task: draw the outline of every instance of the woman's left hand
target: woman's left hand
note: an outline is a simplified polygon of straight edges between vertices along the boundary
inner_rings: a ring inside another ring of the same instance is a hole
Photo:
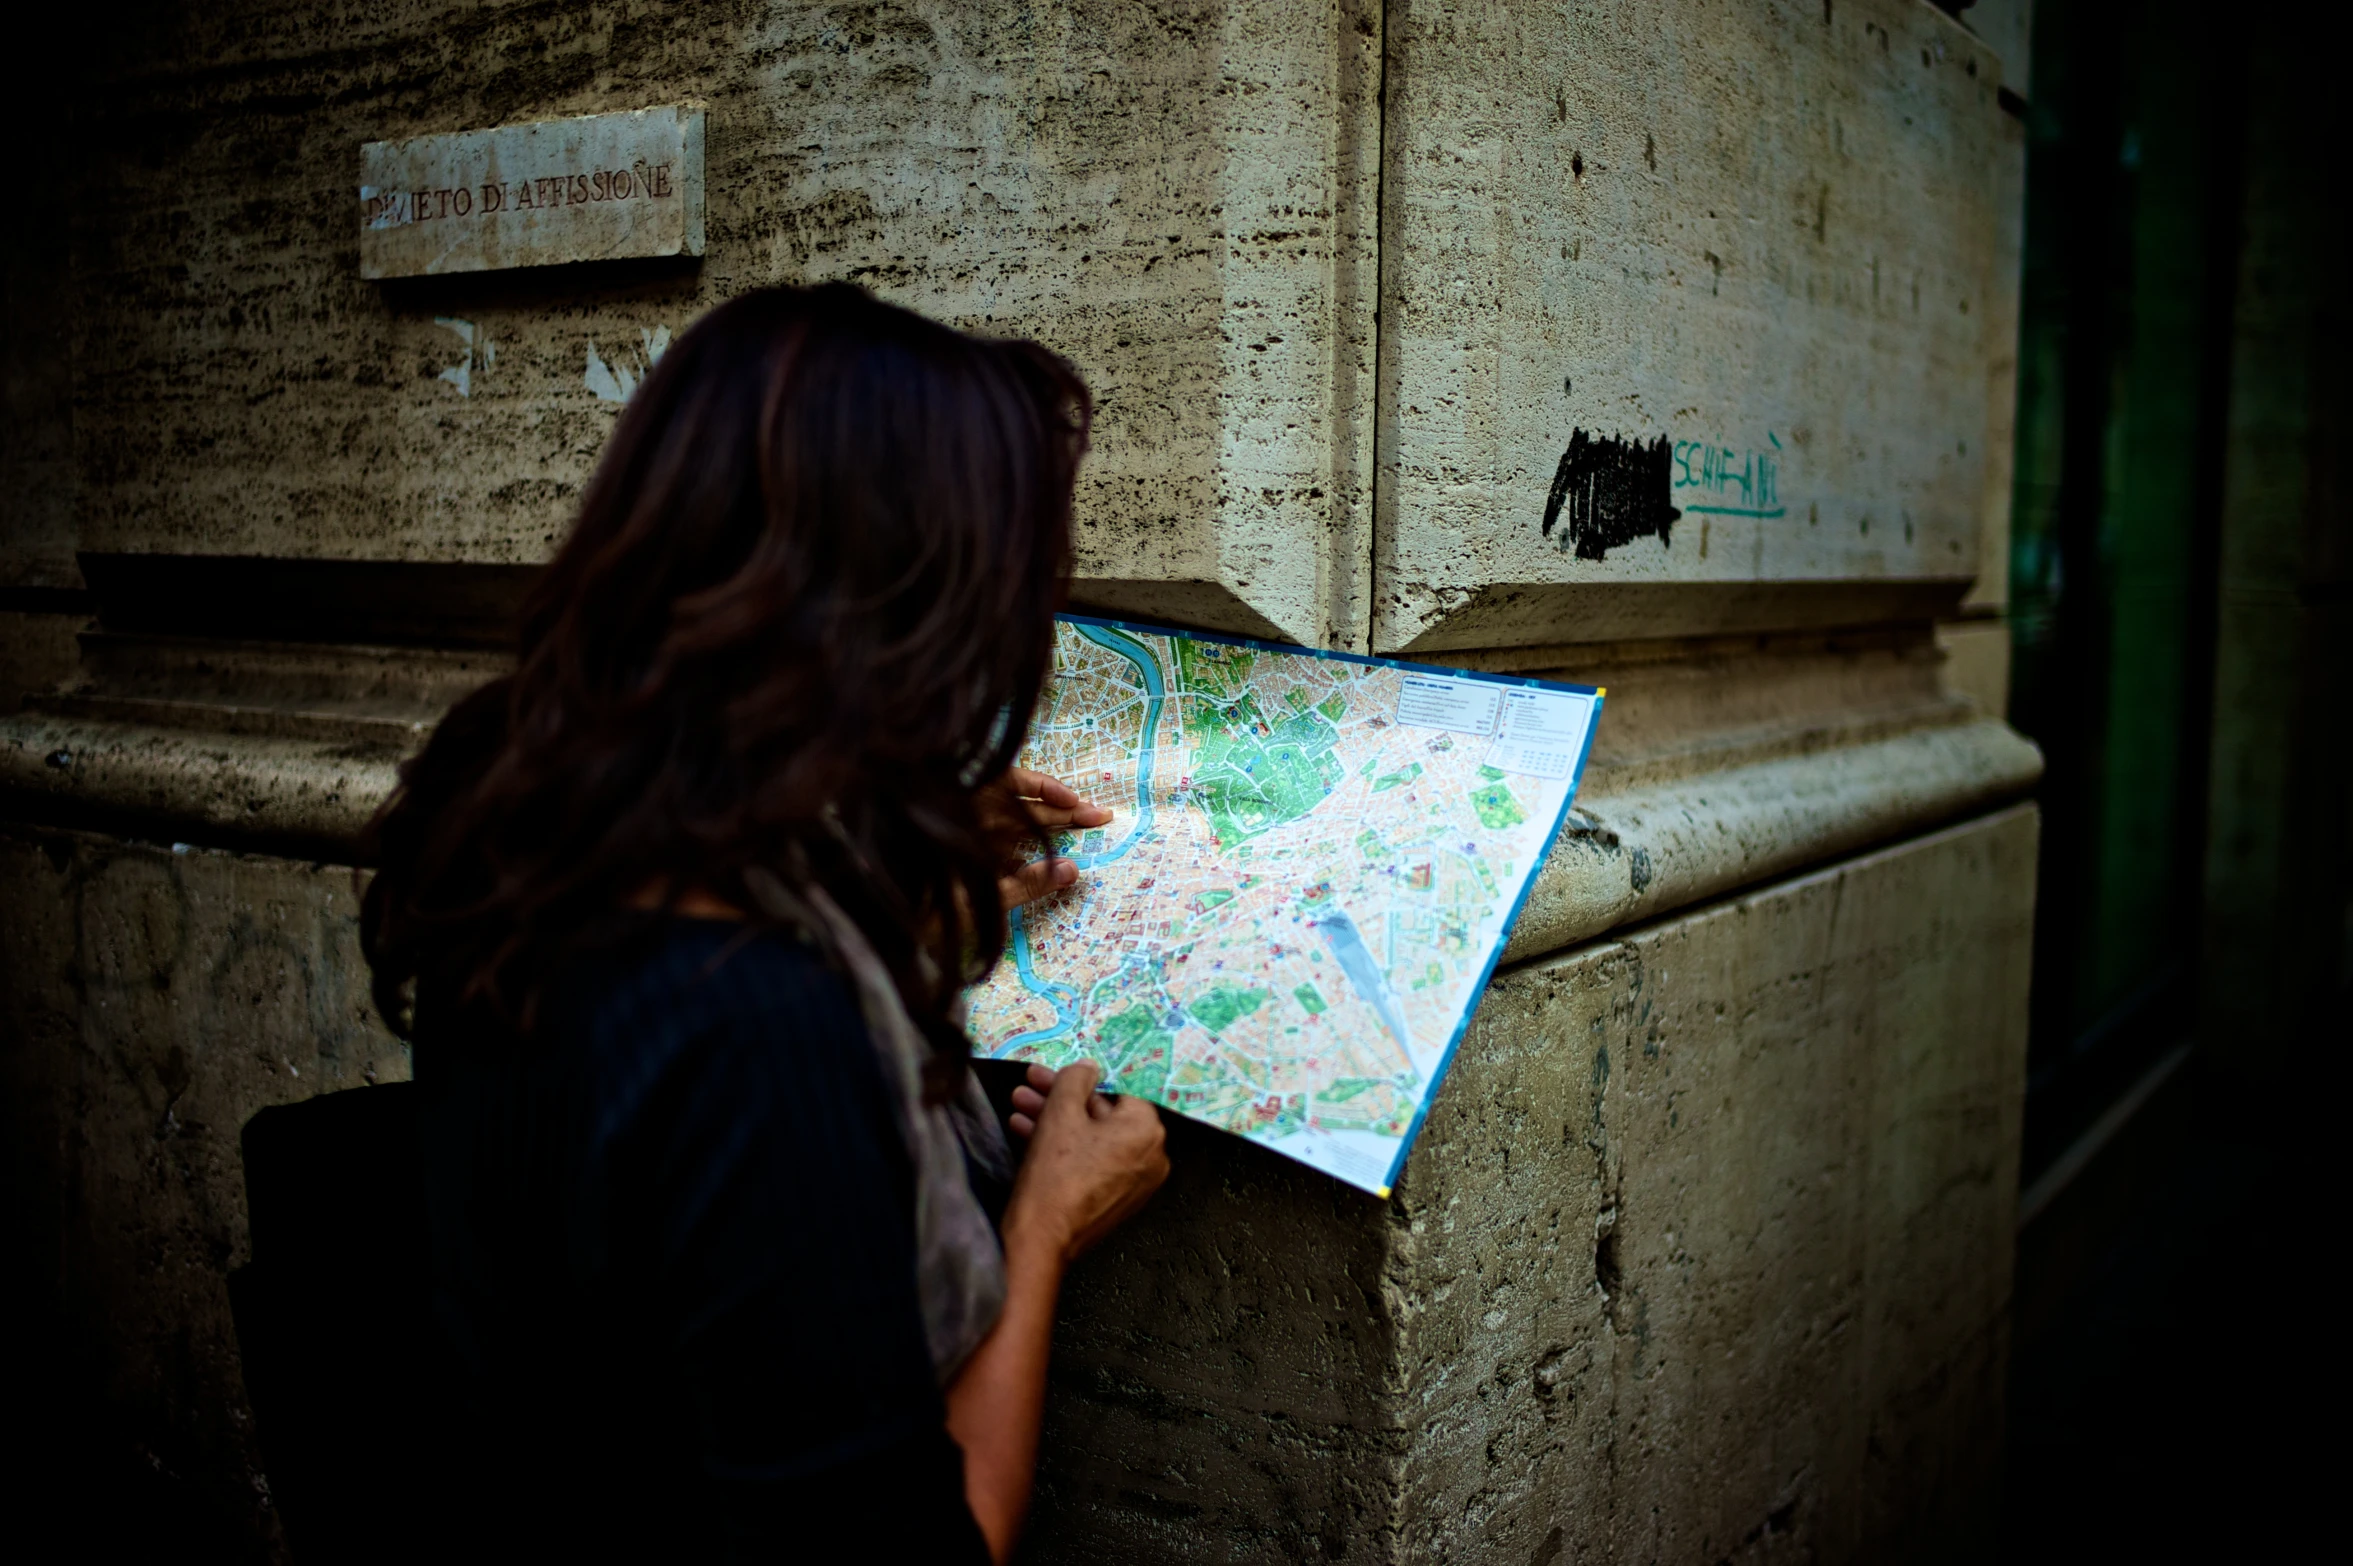
[[[1113,811],[1082,798],[1072,788],[1047,774],[1024,768],[1012,768],[1000,779],[981,790],[982,821],[1007,844],[1007,868],[999,883],[1002,902],[1009,911],[1076,882],[1078,869],[1070,860],[1051,854],[1028,860],[1023,850],[1040,839],[1050,845],[1054,831],[1101,826],[1113,819]]]
[[[1033,1062],[1028,1068],[1023,1083],[1015,1087],[1011,1095],[1012,1111],[1007,1121],[1008,1127],[1013,1133],[1025,1139],[1034,1134],[1037,1122],[1058,1074],[1055,1069]]]

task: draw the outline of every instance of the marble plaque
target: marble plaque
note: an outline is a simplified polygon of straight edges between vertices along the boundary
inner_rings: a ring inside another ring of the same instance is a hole
[[[363,144],[360,195],[362,277],[383,278],[704,253],[704,110],[695,106],[669,106]]]

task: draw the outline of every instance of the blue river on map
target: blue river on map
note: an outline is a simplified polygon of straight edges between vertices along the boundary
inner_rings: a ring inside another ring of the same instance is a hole
[[[1113,847],[1090,854],[1066,855],[1083,870],[1120,860],[1153,829],[1155,818],[1152,785],[1158,725],[1166,692],[1160,668],[1148,650],[1128,636],[1104,627],[1083,624],[1072,626],[1081,636],[1123,657],[1137,667],[1147,696],[1138,754],[1134,828]],[[1076,1025],[1078,993],[1069,987],[1041,978],[1035,971],[1024,909],[1014,909],[1009,917],[1011,944],[1017,975],[1025,988],[1051,1003],[1058,1017],[1053,1026],[1015,1036],[997,1048],[1001,1054],[1063,1036]]]

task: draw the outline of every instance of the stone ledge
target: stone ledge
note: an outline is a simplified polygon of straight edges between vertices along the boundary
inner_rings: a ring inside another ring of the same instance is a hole
[[[342,736],[242,734],[156,723],[130,723],[31,711],[0,720],[0,799],[114,819],[156,835],[228,842],[225,846],[313,845],[348,860],[366,822],[395,785],[404,748]]]
[[[1606,783],[1581,797],[1532,890],[1502,958],[1509,962],[1564,948],[1608,931],[1991,807],[2027,793],[2043,772],[2040,751],[2002,722],[1979,720],[1702,773],[1655,786],[1610,790]]]
[[[1979,719],[1700,772],[1664,783],[1615,788],[1606,774],[1584,795],[1536,882],[1503,958],[1510,962],[1572,945],[1610,930],[1975,812],[2026,793],[2042,773],[2040,752],[2004,724]],[[148,824],[165,836],[235,839],[248,846],[299,841],[351,853],[363,826],[395,784],[403,745],[352,740],[348,734],[241,734],[32,711],[0,721],[0,794]]]

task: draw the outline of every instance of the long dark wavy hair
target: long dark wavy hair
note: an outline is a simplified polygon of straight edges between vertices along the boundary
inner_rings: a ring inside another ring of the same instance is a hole
[[[1071,366],[1035,343],[972,337],[842,285],[754,291],[706,314],[654,367],[621,415],[564,543],[520,619],[518,665],[453,707],[370,827],[361,932],[377,1005],[396,1033],[445,1004],[527,1035],[561,966],[645,923],[632,904],[701,890],[758,916],[747,870],[812,877],[856,920],[896,980],[912,1016],[945,1052],[966,1048],[949,1015],[959,989],[983,977],[1006,940],[997,882],[1006,846],[983,817],[976,790],[1012,764],[1051,664],[1052,618],[1068,580],[1070,499],[1092,416],[1088,390]]]

